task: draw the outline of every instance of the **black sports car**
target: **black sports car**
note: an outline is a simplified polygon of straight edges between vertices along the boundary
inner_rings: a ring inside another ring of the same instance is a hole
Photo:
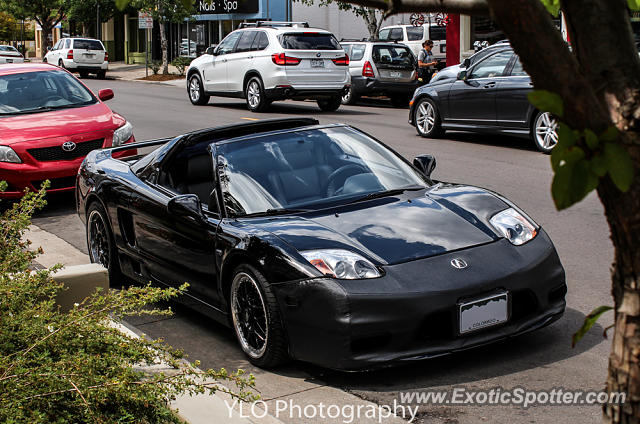
[[[314,119],[282,119],[235,125],[197,131],[168,140],[136,143],[135,148],[158,147],[147,155],[116,159],[112,154],[120,148],[90,152],[80,168],[77,185],[77,212],[86,225],[90,259],[107,267],[114,285],[126,279],[170,285],[190,282],[189,294],[182,300],[234,328],[241,347],[255,365],[267,367],[276,365],[290,357],[337,369],[361,369],[397,361],[428,358],[518,335],[550,324],[565,312],[565,274],[552,242],[542,228],[517,207],[499,195],[477,187],[438,182],[429,177],[436,161],[429,155],[418,156],[411,165],[397,153],[358,129],[345,125],[319,125]]]
[[[420,136],[432,138],[441,137],[446,130],[457,130],[496,133],[530,138],[536,147],[544,153],[549,153],[557,143],[557,120],[548,112],[537,111],[528,101],[527,94],[533,90],[533,83],[508,43],[501,42],[477,53],[463,63],[462,67],[445,68],[441,73],[443,77],[434,77],[433,81],[417,89],[410,103],[409,123],[415,127]],[[454,78],[448,78],[452,72],[458,72]]]

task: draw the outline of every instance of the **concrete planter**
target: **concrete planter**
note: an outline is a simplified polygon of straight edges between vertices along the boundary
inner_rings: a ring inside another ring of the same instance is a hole
[[[98,264],[86,264],[66,267],[51,276],[55,281],[63,283],[66,289],[58,293],[56,301],[63,311],[67,311],[71,309],[75,303],[80,303],[86,298],[95,293],[96,290],[99,286],[105,293],[109,288],[108,270]]]

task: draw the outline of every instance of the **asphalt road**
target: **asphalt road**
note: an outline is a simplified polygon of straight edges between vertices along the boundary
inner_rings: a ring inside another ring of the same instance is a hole
[[[190,105],[184,88],[161,84],[87,79],[86,83],[94,90],[107,87],[115,89],[115,98],[107,104],[132,122],[137,140],[177,135],[184,132],[248,119],[299,116],[317,117],[321,123],[345,122],[363,129],[396,149],[408,159],[423,152],[435,155],[439,163],[433,175],[438,180],[470,183],[500,192],[524,209],[544,227],[554,241],[566,270],[569,289],[567,313],[560,321],[542,330],[510,341],[441,358],[367,373],[339,373],[296,362],[272,372],[252,368],[245,360],[228,329],[180,308],[174,318],[157,321],[134,321],[138,328],[153,337],[162,337],[169,343],[186,351],[192,359],[200,359],[205,367],[245,368],[255,373],[265,399],[286,393],[292,398],[311,383],[337,388],[381,404],[392,404],[400,392],[450,389],[457,385],[472,390],[500,387],[508,389],[518,386],[533,390],[549,390],[556,387],[574,390],[602,389],[605,379],[610,342],[602,338],[603,328],[612,322],[612,316],[605,316],[575,349],[571,349],[571,335],[581,324],[586,313],[598,305],[611,303],[609,268],[614,255],[602,207],[594,194],[567,211],[556,212],[550,196],[551,170],[548,156],[536,152],[528,140],[513,138],[449,132],[444,140],[429,140],[418,137],[413,127],[407,125],[407,110],[392,108],[383,100],[370,101],[367,105],[344,107],[333,113],[322,113],[313,102],[276,102],[268,113],[256,114],[247,111],[242,100],[213,98],[209,106],[197,107]],[[420,409],[420,422],[490,422],[515,423],[600,422],[600,407],[591,405],[518,407],[514,406],[424,405]],[[49,198],[50,205],[34,219],[34,223],[86,252],[84,230],[73,209],[72,195]]]

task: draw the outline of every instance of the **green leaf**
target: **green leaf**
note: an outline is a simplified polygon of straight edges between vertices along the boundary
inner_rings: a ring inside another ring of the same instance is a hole
[[[606,167],[613,182],[620,191],[625,192],[628,190],[633,180],[634,172],[633,162],[627,150],[619,144],[609,142],[604,144],[604,158]]]
[[[599,138],[603,141],[610,142],[614,142],[618,140],[619,134],[619,130],[614,125],[610,126],[601,134]]]
[[[576,199],[581,200],[580,194],[583,193],[587,185],[586,178],[580,181],[580,177],[584,177],[584,172],[585,166],[582,166],[577,169],[577,165],[582,162],[586,164],[584,151],[577,147],[573,147],[567,150],[559,161],[557,165],[552,183],[552,197],[558,210],[564,209],[575,203]],[[580,184],[584,184],[583,188]]]
[[[131,0],[115,0],[116,7],[121,11],[123,11],[131,2]]]
[[[591,171],[599,177],[603,177],[607,172],[607,168],[604,156],[600,154],[596,154],[591,158],[590,167]]]
[[[551,162],[554,172],[557,171],[558,164],[565,156],[568,149],[575,145],[576,142],[579,138],[579,133],[571,129],[567,124],[560,122],[557,130],[558,136],[558,142],[552,151],[551,156]]]
[[[560,9],[560,1],[558,0],[541,0],[543,4],[549,13],[555,17],[557,17],[559,13]],[[632,1],[634,0],[630,0],[628,1]]]
[[[597,148],[599,141],[597,136],[593,131],[589,129],[585,129],[584,132],[585,141],[590,150],[594,150]]]
[[[572,339],[572,347],[576,347],[575,346],[580,339],[581,340],[586,333],[596,322],[604,312],[608,311],[613,309],[613,307],[604,305],[596,308],[590,313],[586,316],[582,326],[577,332],[573,334]]]
[[[629,9],[634,10],[640,10],[640,0],[627,0]]]
[[[559,95],[546,90],[534,90],[527,95],[529,102],[538,109],[542,111],[546,111],[551,113],[557,117],[562,117],[563,113],[563,101]]]

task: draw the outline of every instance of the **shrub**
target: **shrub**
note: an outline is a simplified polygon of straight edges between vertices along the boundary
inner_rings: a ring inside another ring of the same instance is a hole
[[[23,240],[32,214],[45,205],[43,188],[37,193],[29,193],[0,216],[0,369],[0,423],[176,423],[181,422],[167,404],[181,393],[212,393],[219,389],[245,401],[258,398],[251,393],[255,379],[239,371],[230,374],[225,370],[197,370],[198,362],[188,363],[181,352],[166,345],[161,341],[130,337],[113,327],[111,320],[134,314],[169,314],[169,310],[147,309],[150,304],[169,299],[185,291],[186,287],[178,289],[161,289],[148,286],[95,294],[66,312],[61,312],[53,300],[63,286],[53,281],[51,275],[59,266],[49,270],[31,271],[30,266],[41,250],[30,250],[30,242]],[[143,366],[160,363],[171,365],[170,371],[149,373]],[[235,384],[236,392],[217,386],[219,380]],[[0,189],[6,189],[6,184],[0,183]]]
[[[188,67],[192,60],[192,58],[185,57],[183,56],[179,56],[174,59],[171,63],[174,67],[176,67],[179,73],[179,75],[183,76],[185,72],[185,69]]]
[[[147,65],[149,69],[151,69],[154,75],[157,75],[162,67],[162,63],[163,62],[154,60],[155,61],[149,61]]]

